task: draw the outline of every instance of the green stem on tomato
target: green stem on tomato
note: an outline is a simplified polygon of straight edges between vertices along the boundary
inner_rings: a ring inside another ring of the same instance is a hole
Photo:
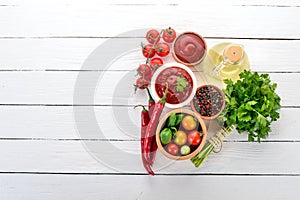
[[[161,30],[158,37],[155,39],[151,49],[148,53],[147,59],[146,60],[146,64],[150,63],[149,62],[149,58],[153,50],[155,50],[155,47],[160,38],[162,33],[163,33],[163,30]]]

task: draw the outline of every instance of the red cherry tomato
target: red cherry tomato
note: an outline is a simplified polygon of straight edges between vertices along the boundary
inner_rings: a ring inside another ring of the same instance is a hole
[[[151,67],[149,65],[145,64],[141,64],[141,66],[140,64],[137,70],[138,74],[141,76],[147,76],[151,74]]]
[[[159,67],[163,65],[163,63],[162,59],[158,58],[154,58],[150,60],[150,66],[155,70],[159,68]]]
[[[171,143],[167,146],[167,150],[170,154],[175,155],[178,153],[179,149],[177,145],[172,143]]]
[[[144,88],[148,87],[149,83],[148,81],[144,79],[144,81],[142,77],[138,78],[136,81],[136,85],[135,86],[140,89],[146,89]]]
[[[188,143],[194,146],[196,146],[200,144],[202,139],[200,135],[200,132],[196,130],[191,131],[188,135]]]
[[[160,35],[158,31],[153,29],[151,30],[149,30],[146,34],[146,39],[149,43],[154,44],[155,41],[158,37],[158,42],[160,39]]]
[[[152,58],[155,54],[155,49],[152,49],[152,45],[150,44],[146,44],[148,45],[144,45],[142,49],[142,54],[143,52],[144,57],[149,58],[147,57]]]
[[[155,50],[158,56],[164,57],[168,55],[170,51],[170,48],[168,44],[166,43],[161,43],[163,42],[159,43],[156,45],[156,49]]]
[[[151,80],[153,76],[154,72],[153,71],[148,74],[144,76],[145,80],[148,80],[146,81],[151,82]]]
[[[171,43],[175,40],[176,36],[176,34],[175,30],[170,27],[168,28],[163,31],[163,33],[162,37],[165,42]]]

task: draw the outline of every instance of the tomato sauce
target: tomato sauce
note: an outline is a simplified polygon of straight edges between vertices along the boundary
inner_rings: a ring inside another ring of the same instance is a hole
[[[206,45],[202,38],[201,39],[198,35],[191,33],[187,33],[180,35],[177,39],[174,44],[174,52],[178,59],[185,63],[195,63],[199,61],[205,56],[206,50]]]
[[[191,95],[193,88],[193,82],[191,77],[188,72],[181,68],[174,66],[171,67],[164,70],[158,75],[156,80],[155,83],[155,89],[157,93],[160,98],[162,97],[164,93],[166,88],[166,84],[168,84],[168,91],[166,99],[166,102],[170,104],[178,104],[184,102]],[[182,91],[178,90],[178,78],[184,78],[187,83],[186,87],[182,88],[184,90]]]

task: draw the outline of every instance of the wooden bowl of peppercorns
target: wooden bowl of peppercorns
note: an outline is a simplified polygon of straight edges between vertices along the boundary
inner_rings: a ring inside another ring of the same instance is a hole
[[[199,113],[199,114],[201,118],[206,120],[210,120],[214,119],[220,115],[223,110],[225,106],[225,96],[222,90],[216,86],[212,85],[208,84],[210,85],[203,85],[197,88],[196,93],[191,102],[191,107],[194,112]]]

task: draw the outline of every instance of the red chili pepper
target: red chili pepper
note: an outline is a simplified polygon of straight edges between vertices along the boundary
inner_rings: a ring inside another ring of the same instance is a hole
[[[152,162],[153,164],[155,159],[157,148],[158,148],[157,146],[155,134],[152,139],[152,143],[150,149],[151,164]],[[149,99],[148,100],[148,104],[149,116],[151,116],[153,112],[153,110],[155,106],[155,102],[153,98],[154,97],[152,97],[148,87],[146,88],[148,95]]]
[[[155,138],[155,135],[156,129],[158,125],[160,116],[162,112],[166,102],[166,97],[168,90],[168,85],[166,85],[166,90],[163,97],[159,100],[159,102],[155,104],[155,107],[151,116],[145,135],[145,141],[144,145],[145,151],[145,157],[148,163],[153,164],[153,162],[151,158],[151,148],[154,141],[153,138]]]
[[[152,96],[151,95],[151,94],[148,87],[146,87],[146,88],[148,95],[149,99],[148,100],[148,104],[149,116],[151,116],[153,112],[153,110],[155,106],[155,102]]]
[[[144,108],[143,109],[141,113],[141,148],[142,160],[144,167],[150,175],[154,175],[154,173],[150,166],[150,164],[146,161],[145,157],[146,153],[144,148],[145,138],[145,134],[148,124],[150,120],[149,114],[148,112],[143,105],[138,105],[133,108],[135,108],[140,106]]]

